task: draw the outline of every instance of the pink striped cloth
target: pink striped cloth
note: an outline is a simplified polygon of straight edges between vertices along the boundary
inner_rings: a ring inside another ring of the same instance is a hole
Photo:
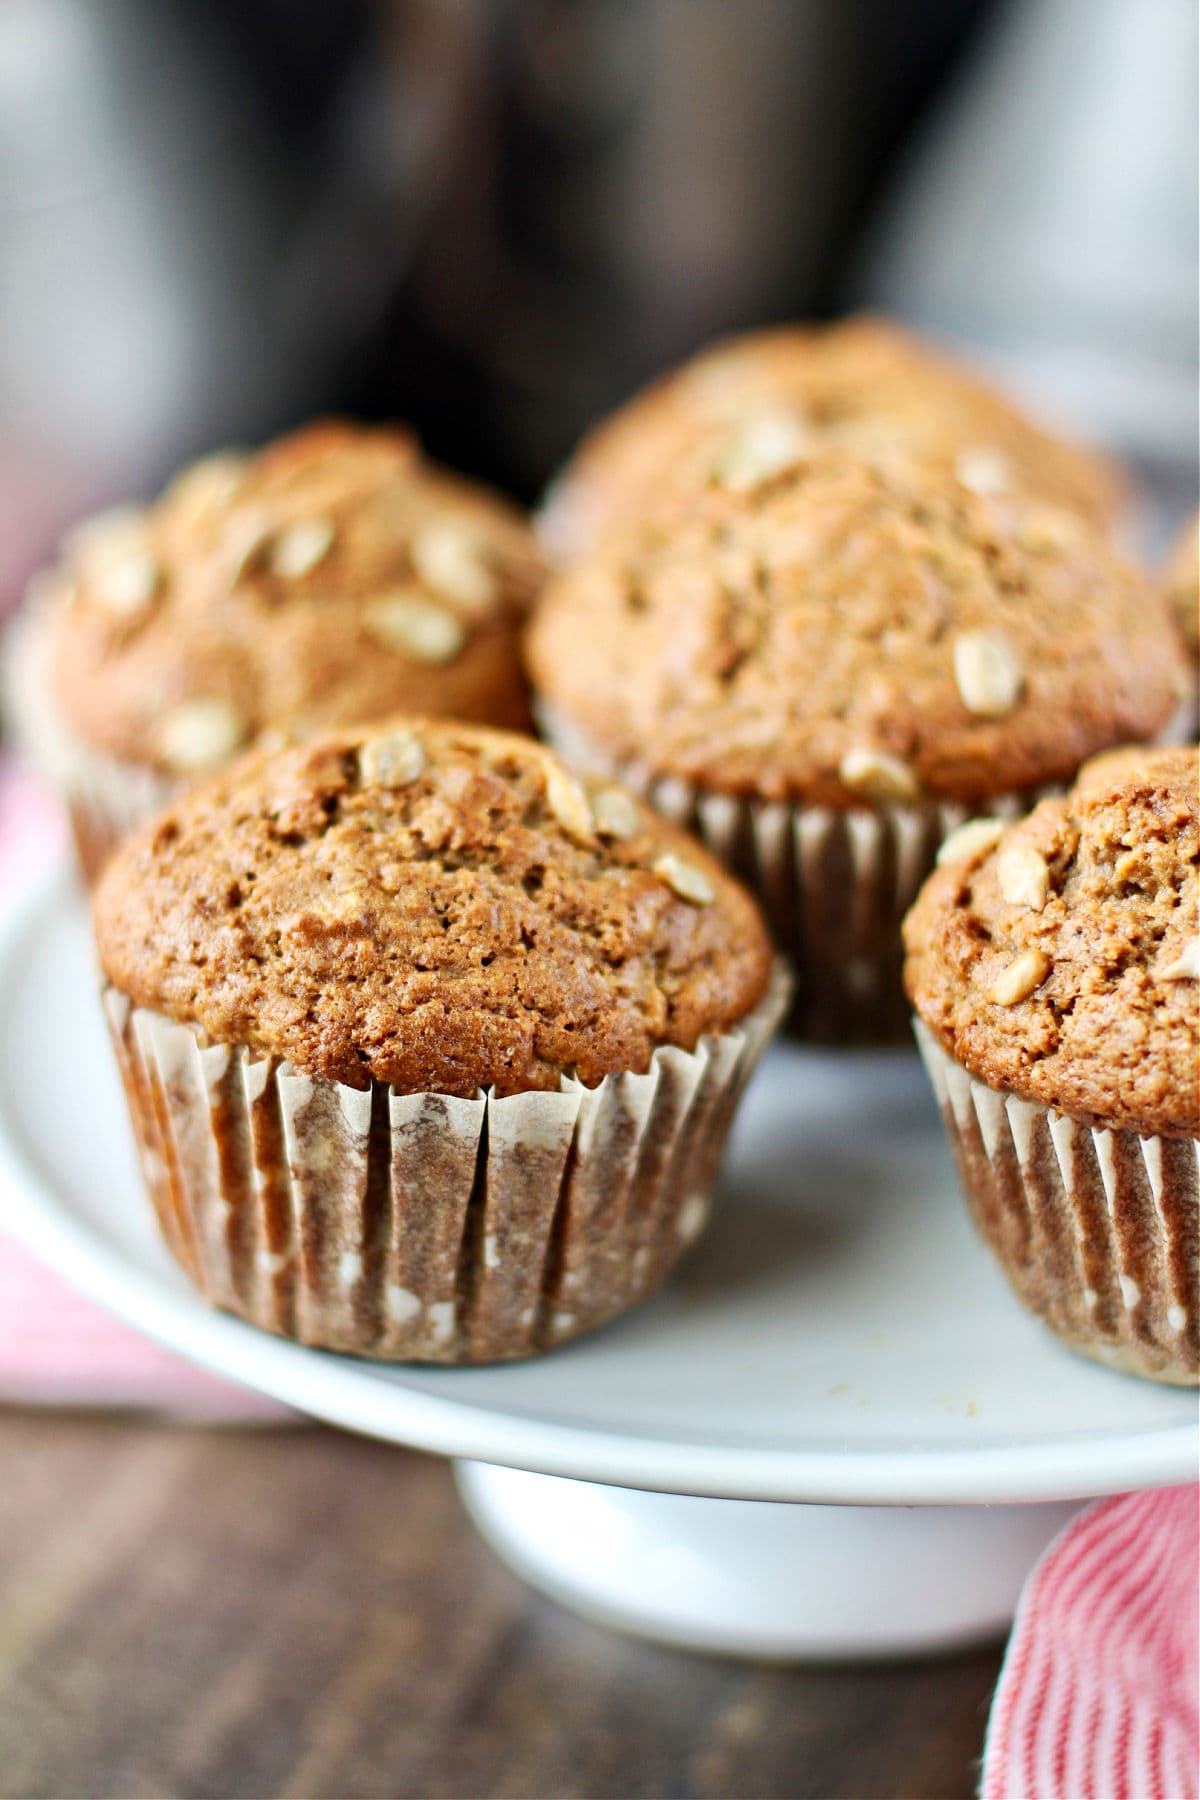
[[[1200,1782],[1200,1565],[1200,1487],[1186,1486],[1104,1500],[1080,1513],[1046,1552],[1024,1590],[986,1732],[982,1800],[1195,1800]]]
[[[1103,1501],[1083,1512],[1048,1551],[1026,1586],[993,1706],[984,1755],[982,1795],[991,1800],[1197,1800],[1197,1516],[1200,1488],[1179,1488]],[[193,1418],[243,1420],[291,1417],[270,1401],[207,1376],[122,1325],[65,1286],[0,1228],[0,1402],[135,1406]],[[0,894],[60,845],[62,833],[53,809],[0,759]]]

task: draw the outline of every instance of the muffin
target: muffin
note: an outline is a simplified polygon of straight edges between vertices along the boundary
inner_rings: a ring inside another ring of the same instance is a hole
[[[1135,1374],[1170,1383],[1196,1385],[1200,1320],[1197,1165],[1200,1124],[1200,798],[1194,749],[1111,754],[1086,767],[1070,794],[1045,800],[1025,819],[998,833],[992,821],[973,822],[943,847],[943,864],[928,881],[905,924],[907,986],[918,1017],[917,1036],[940,1103],[974,1220],[1022,1302],[1073,1348]]]
[[[97,888],[94,913],[107,1013],[150,1195],[169,1247],[213,1304],[297,1341],[389,1360],[476,1363],[522,1357],[567,1341],[651,1294],[704,1224],[719,1153],[736,1101],[786,999],[755,904],[702,849],[616,786],[581,781],[533,739],[466,725],[405,718],[246,758],[187,795],[117,850]]]
[[[22,738],[66,793],[85,869],[94,874],[116,838],[196,777],[217,768],[246,746],[406,709],[517,728],[529,721],[519,654],[519,626],[542,573],[533,537],[519,514],[493,495],[425,462],[408,433],[327,423],[305,429],[253,456],[216,456],[188,469],[153,506],[107,514],[78,529],[66,543],[61,567],[40,583],[41,602],[27,632],[16,687]]]
[[[1041,431],[965,367],[880,318],[857,316],[829,326],[783,326],[720,342],[645,389],[588,433],[552,489],[538,524],[549,549],[562,560],[587,552],[612,525],[641,516],[666,485],[701,485],[716,469],[727,481],[751,481],[803,450],[843,445],[869,456],[900,454],[953,467],[964,480],[986,493],[1021,489],[1107,526],[1115,522],[1126,498],[1126,483],[1114,464]]]
[[[901,980],[900,923],[948,830],[974,812],[1017,816],[1043,786],[1067,784],[1085,758],[1110,744],[1157,734],[1176,711],[1180,652],[1164,599],[1079,516],[1012,496],[981,496],[944,469],[913,465],[885,470],[838,449],[801,458],[749,488],[712,484],[689,504],[631,526],[549,581],[534,612],[526,651],[545,732],[574,761],[625,779],[704,840],[761,898],[778,946],[797,969],[797,1029],[821,1040],[881,1041],[909,1031]]]

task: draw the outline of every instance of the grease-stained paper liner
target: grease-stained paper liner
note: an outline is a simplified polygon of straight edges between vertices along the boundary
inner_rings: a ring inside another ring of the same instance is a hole
[[[1194,743],[1200,733],[1200,672],[1193,666],[1189,671],[1185,696],[1167,732],[1163,734],[1163,742],[1169,745]]]
[[[563,1076],[559,1091],[457,1098],[433,1093],[399,1094],[379,1083],[364,1091],[302,1075],[283,1062],[217,1043],[106,988],[103,1001],[129,1102],[146,1183],[168,1246],[208,1300],[270,1331],[307,1343],[400,1362],[481,1363],[523,1357],[567,1341],[653,1293],[703,1225],[724,1139],[742,1089],[786,1006],[790,982],[778,964],[762,1003],[732,1030],[702,1039],[694,1051],[660,1047],[645,1074],[611,1074],[593,1088]]]
[[[19,753],[58,792],[67,809],[84,878],[94,882],[117,843],[183,792],[185,783],[148,768],[119,761],[87,745],[72,732],[54,701],[48,671],[49,636],[46,609],[30,605],[9,629],[4,658],[4,707]]]
[[[1092,1129],[1052,1109],[985,1085],[945,1052],[928,1028],[916,1021],[917,1041],[941,1108],[975,1224],[1000,1263],[1018,1298],[1073,1349],[1128,1372],[1175,1385],[1196,1385],[1200,1376],[1200,1305],[1198,1301],[1198,1140],[1140,1135],[1128,1130]]]
[[[951,802],[833,808],[706,792],[677,777],[657,777],[644,765],[608,758],[555,710],[540,703],[537,719],[550,743],[579,768],[618,779],[642,793],[655,809],[695,834],[755,894],[764,911],[775,942],[796,974],[796,995],[789,1025],[797,1034],[823,1042],[909,1042],[909,1008],[903,991],[901,922],[935,863],[938,848],[950,831],[973,815],[1018,819],[1055,786],[1009,793],[969,806]]]
[[[69,765],[61,769],[58,787],[67,809],[80,866],[88,884],[95,882],[120,842],[185,791],[186,783],[165,776],[153,770],[119,762],[80,744],[74,747],[76,753]]]

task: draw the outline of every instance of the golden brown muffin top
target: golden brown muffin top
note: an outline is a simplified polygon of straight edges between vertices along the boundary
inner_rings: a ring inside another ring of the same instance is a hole
[[[95,896],[95,925],[104,973],[132,1002],[200,1027],[214,1039],[285,1059],[300,1071],[362,1088],[373,1078],[405,1090],[466,1095],[494,1083],[501,1092],[556,1087],[564,1070],[591,1084],[617,1069],[644,1072],[659,1045],[693,1048],[702,1035],[726,1029],[756,1007],[772,966],[768,937],[753,902],[702,848],[617,787],[574,777],[554,755],[525,736],[402,717],[371,733],[358,729],[241,762],[185,798],[118,851]]]
[[[840,806],[933,796],[969,801],[1070,777],[1087,756],[1113,743],[1155,735],[1177,707],[1181,674],[1178,641],[1163,598],[1079,516],[1022,499],[980,496],[946,471],[926,465],[883,468],[828,449],[793,462],[749,488],[712,485],[689,502],[611,536],[602,547],[549,581],[535,613],[526,652],[535,687],[547,708],[615,761],[722,791]]]
[[[1126,482],[1115,464],[1040,430],[966,367],[885,320],[861,314],[829,326],[781,326],[720,342],[648,387],[588,432],[554,487],[540,523],[548,546],[564,559],[587,551],[613,525],[642,515],[666,485],[700,485],[717,468],[735,480],[807,449],[844,445],[865,456],[899,454],[956,468],[962,478],[986,492],[1024,491],[1107,525],[1113,522],[1126,495]]]
[[[1194,665],[1200,650],[1200,515],[1196,515],[1182,533],[1174,548],[1166,569],[1166,591]]]
[[[950,1054],[984,1082],[1096,1126],[1175,1136],[1200,1134],[1200,790],[1195,749],[1124,752],[1096,759],[1069,795],[1045,800],[1009,830],[973,821],[945,842],[940,861],[905,921],[906,984],[913,1006]]]
[[[518,624],[541,579],[535,542],[523,518],[499,498],[424,461],[410,434],[333,422],[306,428],[254,455],[213,456],[189,469],[151,507],[107,514],[74,532],[52,586],[61,595],[52,626],[53,684],[69,725],[90,744],[121,760],[188,777],[218,765],[265,732],[301,735],[349,720],[379,717],[403,707],[517,727],[529,720],[517,649]]]

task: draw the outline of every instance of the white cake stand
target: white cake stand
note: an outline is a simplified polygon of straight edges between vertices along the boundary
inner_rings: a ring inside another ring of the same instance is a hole
[[[1001,1630],[1034,1558],[1084,1497],[1195,1478],[1198,1446],[1196,1397],[1116,1375],[1070,1355],[1021,1312],[965,1221],[942,1132],[916,1059],[903,1053],[824,1056],[784,1046],[772,1052],[750,1091],[726,1168],[723,1201],[709,1234],[667,1291],[647,1308],[531,1364],[466,1371],[380,1366],[279,1341],[200,1303],[160,1245],[139,1187],[123,1107],[96,1003],[84,904],[63,875],[11,900],[0,933],[0,1180],[8,1222],[69,1279],[139,1328],[196,1362],[337,1425],[457,1458],[460,1492],[485,1537],[526,1578],[579,1610],[621,1628],[695,1648],[774,1657],[839,1657],[937,1650]]]

